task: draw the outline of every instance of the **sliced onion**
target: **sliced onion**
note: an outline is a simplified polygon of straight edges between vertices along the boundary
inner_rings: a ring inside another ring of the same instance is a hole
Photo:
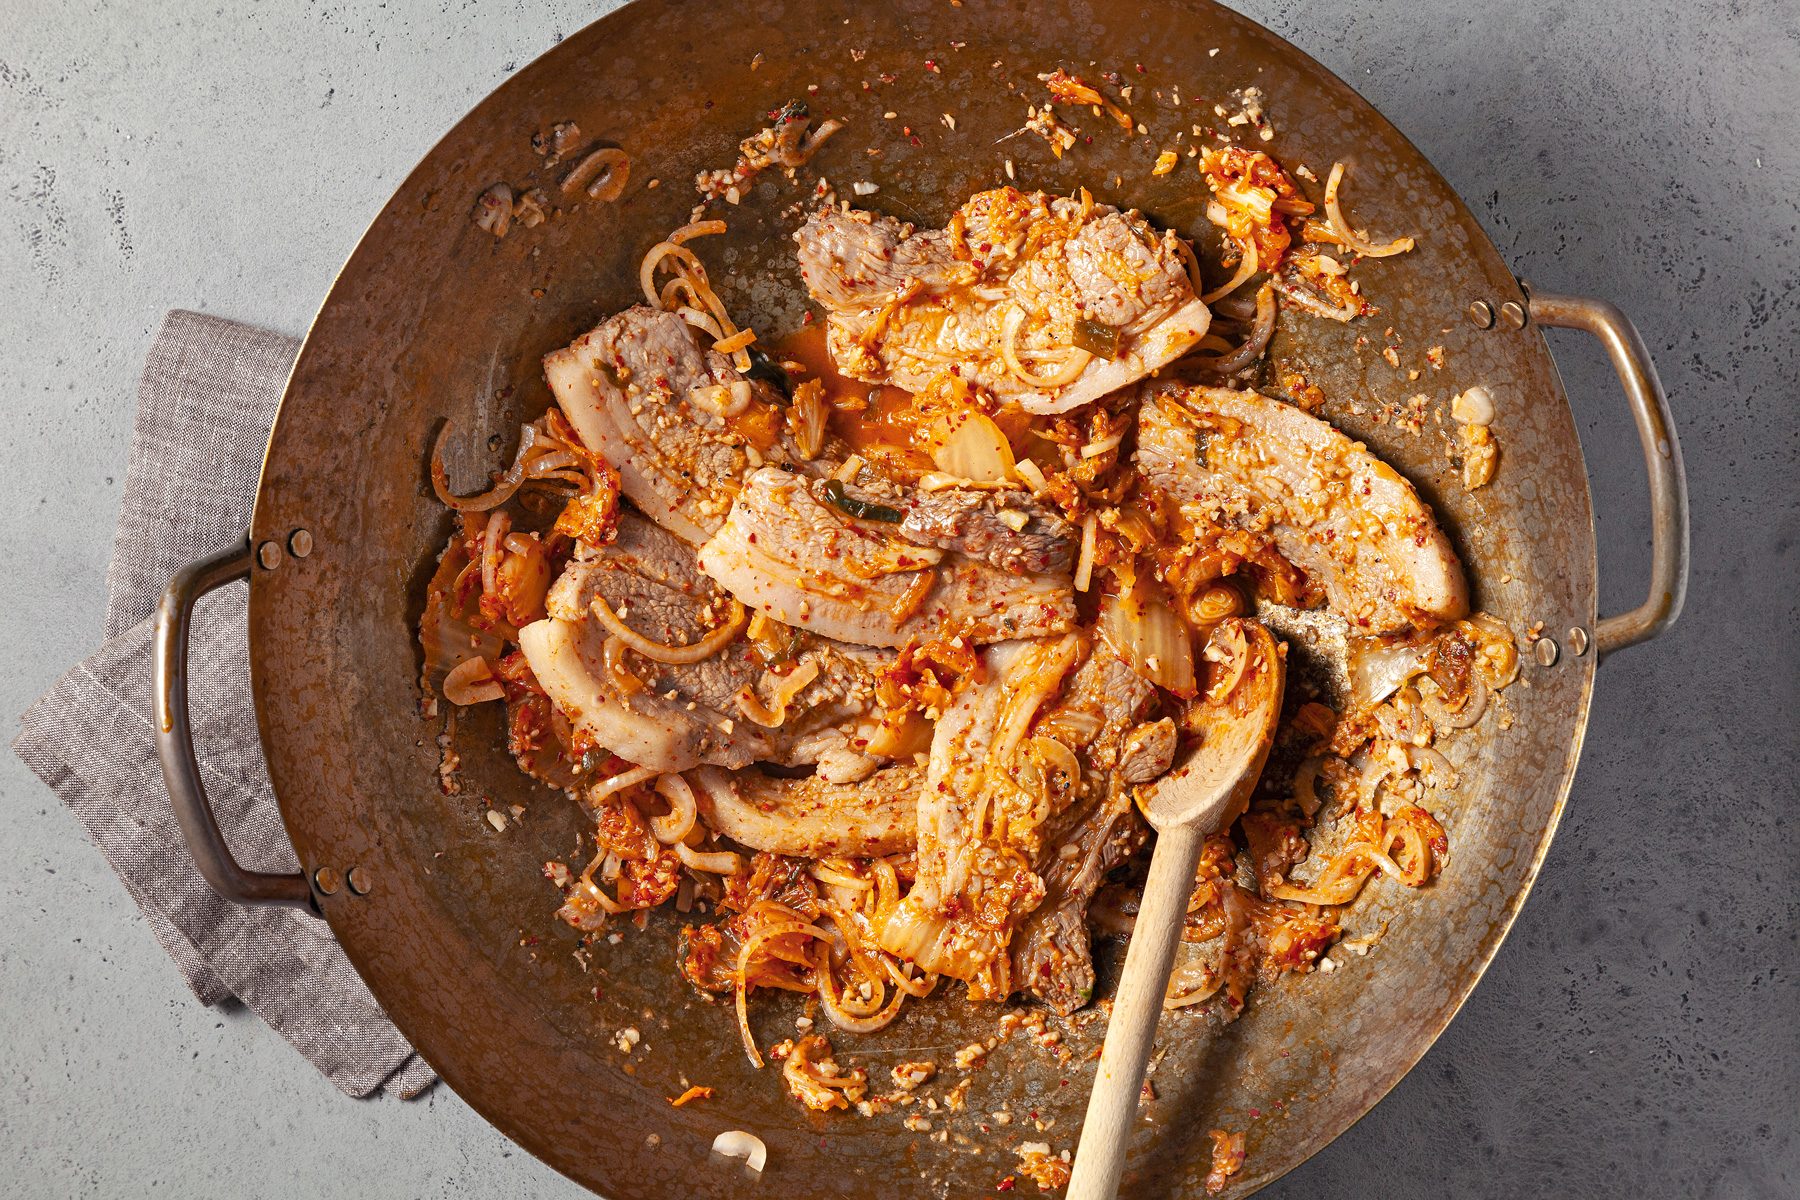
[[[1091,584],[1092,573],[1096,552],[1097,518],[1095,513],[1089,512],[1083,520],[1081,541],[1077,565],[1073,577],[1073,585],[1076,591],[1086,592]]]
[[[1432,856],[1423,834],[1412,821],[1400,820],[1387,822],[1382,837],[1384,846],[1391,847],[1396,840],[1400,841],[1404,849],[1400,857],[1384,855],[1378,865],[1404,885],[1410,887],[1421,887],[1431,878]],[[1415,864],[1411,867],[1401,865],[1401,857]],[[1386,863],[1392,863],[1395,870],[1390,871]]]
[[[1479,721],[1488,705],[1490,690],[1487,684],[1478,673],[1472,673],[1472,686],[1468,697],[1460,708],[1453,710],[1437,695],[1423,696],[1420,703],[1421,709],[1431,722],[1434,728],[1440,730],[1469,728]]]
[[[1317,813],[1323,804],[1316,791],[1317,780],[1325,759],[1319,756],[1313,756],[1302,761],[1296,769],[1292,787],[1293,795],[1303,814],[1310,817]]]
[[[657,777],[661,773],[654,768],[644,767],[635,767],[604,780],[588,791],[586,798],[590,805],[595,805],[609,797],[631,787]]]
[[[1333,164],[1324,192],[1324,205],[1328,219],[1339,242],[1347,248],[1363,256],[1377,258],[1391,256],[1414,249],[1414,238],[1402,236],[1382,245],[1375,245],[1357,233],[1343,215],[1338,198],[1338,192],[1345,170],[1343,162]]]
[[[712,219],[691,222],[670,233],[666,239],[670,243],[681,245],[696,237],[723,234],[728,230],[727,222],[719,219]]]
[[[616,201],[623,192],[629,180],[631,165],[630,157],[621,149],[614,147],[603,147],[590,152],[565,174],[560,185],[563,192],[568,193],[584,187],[588,196],[605,202]]]
[[[1431,747],[1408,746],[1404,749],[1413,770],[1423,769],[1428,784],[1434,788],[1452,789],[1457,786],[1460,777],[1443,753]]]
[[[712,1145],[713,1152],[733,1159],[742,1159],[750,1170],[759,1174],[763,1171],[767,1160],[767,1148],[764,1142],[750,1133],[740,1130],[728,1130],[717,1135]]]
[[[732,642],[747,623],[747,613],[741,602],[733,600],[731,614],[725,623],[695,642],[684,646],[674,646],[654,641],[631,629],[612,609],[604,597],[595,595],[589,608],[604,627],[634,651],[653,661],[670,665],[692,665],[712,657]]]
[[[940,470],[952,476],[980,483],[998,483],[1010,481],[1015,475],[1015,458],[1009,442],[993,420],[979,411],[970,410],[948,418],[941,426],[932,457]]]
[[[1044,767],[1053,769],[1063,774],[1068,782],[1067,786],[1072,789],[1081,782],[1082,774],[1078,759],[1070,748],[1057,738],[1042,735],[1033,737],[1026,742],[1026,748]]]
[[[659,776],[655,785],[656,792],[670,804],[670,812],[650,819],[650,826],[658,841],[665,845],[680,844],[694,827],[697,817],[697,803],[691,787],[681,775],[671,773]]]
[[[1426,641],[1389,641],[1377,638],[1352,638],[1348,648],[1348,671],[1354,708],[1361,711],[1380,703],[1392,695],[1408,680],[1425,671],[1430,642]]]
[[[812,877],[824,883],[861,892],[871,890],[874,886],[872,881],[849,874],[831,865],[828,861],[814,860],[808,864],[807,870]]]
[[[909,995],[919,998],[927,996],[934,990],[939,980],[939,975],[935,973],[926,974],[917,980],[909,976],[893,958],[885,955],[880,960],[897,988]]]
[[[1001,343],[1002,357],[1010,372],[1021,381],[1032,387],[1045,390],[1061,387],[1077,379],[1094,357],[1090,352],[1073,347],[1064,352],[1063,365],[1050,376],[1035,376],[1025,367],[1018,356],[1016,342],[1028,315],[1022,307],[1014,305],[1009,310],[1003,324]]]
[[[1203,962],[1189,962],[1176,969],[1171,975],[1163,1004],[1165,1010],[1187,1007],[1207,1000],[1222,987],[1225,977],[1224,969],[1213,973]]]
[[[1196,686],[1191,636],[1185,624],[1169,605],[1154,597],[1142,602],[1132,598],[1109,595],[1102,598],[1099,621],[1100,633],[1110,647],[1141,677],[1180,696],[1193,696]]]
[[[677,842],[673,846],[678,859],[686,866],[694,870],[730,876],[742,870],[742,858],[734,852],[728,851],[704,852],[697,851],[681,842]]]
[[[540,478],[581,465],[581,459],[571,450],[551,450],[531,460],[526,466],[524,474],[529,478]]]
[[[674,311],[685,321],[692,326],[710,335],[716,342],[724,337],[718,322],[711,315],[687,305],[676,306]],[[678,278],[670,281],[663,291],[666,296],[672,286],[685,286],[685,281]]]
[[[1328,304],[1304,288],[1298,287],[1284,279],[1271,280],[1272,286],[1285,297],[1304,310],[1318,316],[1345,324],[1363,314],[1361,297],[1356,298],[1356,303],[1339,306]]]
[[[527,457],[538,441],[536,426],[527,425],[522,428],[520,443],[513,463],[489,491],[466,497],[457,497],[450,492],[442,454],[443,445],[452,428],[452,423],[446,419],[432,447],[429,463],[429,472],[434,491],[441,503],[460,512],[479,512],[491,510],[512,497],[524,482]]]
[[[763,927],[746,938],[739,950],[734,988],[734,1002],[742,1043],[748,1057],[757,1068],[764,1067],[764,1062],[749,1025],[747,1010],[747,969],[754,952],[766,942],[776,937],[794,933],[803,933],[823,939],[829,936],[825,931],[806,923],[795,914],[797,919]],[[677,851],[678,856],[683,848],[678,846]]]
[[[1248,240],[1241,249],[1240,262],[1234,275],[1224,284],[1218,288],[1199,297],[1203,303],[1210,305],[1233,292],[1255,275],[1260,265],[1258,248],[1253,240]]]
[[[1395,769],[1395,765],[1384,754],[1371,754],[1362,756],[1364,760],[1359,770],[1357,782],[1359,791],[1365,803],[1372,805],[1376,800],[1378,790]]]
[[[1273,283],[1266,283],[1258,290],[1256,314],[1251,330],[1242,344],[1229,353],[1213,359],[1199,359],[1202,365],[1220,375],[1232,374],[1249,366],[1267,349],[1274,331],[1277,311]]]
[[[1097,458],[1118,448],[1124,437],[1124,430],[1113,435],[1082,445],[1079,452],[1082,459],[1088,459]]]
[[[495,510],[490,515],[484,530],[481,569],[482,588],[484,595],[495,595],[497,591],[498,568],[501,560],[504,540],[511,527],[510,517],[502,510]]]
[[[752,330],[744,329],[720,340],[713,348],[721,354],[731,354],[737,351],[746,349],[756,341],[756,334]]]
[[[494,677],[486,659],[478,656],[466,660],[451,669],[444,678],[441,694],[453,704],[467,706],[504,698],[504,688]]]
[[[871,1033],[891,1023],[897,1015],[907,996],[904,990],[896,988],[894,995],[885,1007],[872,1015],[859,1016],[848,1010],[836,995],[836,986],[830,977],[828,969],[822,966],[823,979],[817,993],[825,1013],[836,1027],[854,1033]],[[826,952],[821,949],[821,961]]]
[[[603,677],[623,696],[635,695],[645,690],[647,684],[630,670],[624,659],[627,648],[624,642],[615,636],[608,636],[602,646],[601,663]]]
[[[613,899],[597,884],[593,882],[593,873],[604,861],[603,875],[609,879],[616,878],[617,861],[615,855],[597,855],[586,867],[579,878],[579,886],[598,904],[602,911],[610,915],[619,915],[630,911],[626,906]]]
[[[701,278],[705,278],[703,265],[690,249],[671,241],[663,241],[652,247],[640,263],[640,284],[648,303],[654,307],[662,308],[662,297],[654,282],[655,271],[665,258],[672,258],[698,272]]]
[[[796,696],[816,679],[820,671],[818,659],[811,658],[784,676],[774,676],[775,703],[771,706],[763,704],[756,692],[747,684],[733,697],[739,709],[748,719],[765,728],[777,728],[786,722],[788,706]]]
[[[1330,906],[1347,904],[1355,899],[1378,866],[1399,876],[1404,874],[1392,860],[1367,843],[1353,843],[1333,859],[1314,884],[1306,886],[1284,883],[1275,885],[1267,891],[1270,898],[1285,901]],[[1355,865],[1348,871],[1341,870],[1338,865],[1348,860]]]

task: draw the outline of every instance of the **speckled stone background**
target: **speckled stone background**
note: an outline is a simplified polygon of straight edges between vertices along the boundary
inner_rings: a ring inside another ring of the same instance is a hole
[[[1545,289],[1610,297],[1628,307],[1654,353],[1674,405],[1693,492],[1694,575],[1687,613],[1671,637],[1605,665],[1569,814],[1534,895],[1482,986],[1437,1046],[1380,1108],[1267,1196],[1792,1196],[1800,1192],[1800,839],[1796,515],[1800,372],[1800,7],[1787,0],[1517,0],[1247,0],[1241,6],[1348,79],[1416,141],[1468,199],[1515,270]],[[0,709],[8,721],[95,643],[138,367],[165,309],[189,306],[300,333],[360,232],[410,165],[471,104],[540,50],[613,6],[549,0],[389,0],[387,4],[0,0],[0,410],[6,417],[0,488],[0,608],[9,637]],[[0,1191],[19,1196],[572,1196],[578,1189],[510,1146],[443,1088],[417,1103],[347,1101],[253,1017],[198,1008],[77,824],[13,757],[0,755]],[[1635,436],[1599,350],[1571,333],[1554,337],[1594,480],[1605,604],[1634,604],[1647,562],[1647,509]]]

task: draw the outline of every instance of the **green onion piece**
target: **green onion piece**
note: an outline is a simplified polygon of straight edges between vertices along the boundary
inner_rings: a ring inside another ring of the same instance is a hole
[[[858,519],[897,524],[903,520],[902,512],[889,506],[861,500],[848,494],[843,483],[835,478],[824,482],[824,492],[829,502],[847,514]]]
[[[1118,328],[1085,318],[1077,320],[1074,326],[1072,341],[1076,347],[1110,361],[1116,358],[1119,350],[1119,332]]]

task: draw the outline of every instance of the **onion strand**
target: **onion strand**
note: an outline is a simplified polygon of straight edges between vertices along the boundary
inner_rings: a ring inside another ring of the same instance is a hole
[[[749,622],[744,605],[735,599],[731,600],[731,614],[725,622],[695,642],[684,646],[676,646],[655,641],[630,628],[617,614],[603,596],[595,595],[589,608],[602,626],[633,650],[652,661],[669,665],[692,665],[709,659],[729,645]]]

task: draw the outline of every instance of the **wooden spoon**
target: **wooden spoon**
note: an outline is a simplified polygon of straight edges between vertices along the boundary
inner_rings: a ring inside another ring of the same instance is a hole
[[[1141,808],[1158,835],[1077,1150],[1066,1200],[1111,1200],[1116,1194],[1130,1136],[1137,1122],[1140,1091],[1204,841],[1242,813],[1272,745],[1283,694],[1286,669],[1281,647],[1263,625],[1233,617],[1216,628],[1208,645],[1209,657],[1230,655],[1214,665],[1215,689],[1228,681],[1240,655],[1245,664],[1228,696],[1203,700],[1207,710],[1202,742],[1187,760],[1138,795]]]

